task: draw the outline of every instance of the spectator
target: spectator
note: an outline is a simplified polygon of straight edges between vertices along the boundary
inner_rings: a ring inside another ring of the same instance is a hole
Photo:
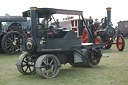
[[[95,32],[98,28],[100,23],[96,17],[94,24],[94,30]]]
[[[94,24],[100,24],[100,23],[96,17]]]
[[[89,25],[92,25],[93,24],[93,20],[91,16],[89,18]]]

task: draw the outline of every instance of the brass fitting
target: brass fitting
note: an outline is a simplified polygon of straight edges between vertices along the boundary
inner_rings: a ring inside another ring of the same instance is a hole
[[[110,10],[113,8],[109,7],[105,9]]]
[[[37,7],[30,7],[30,10],[37,10]]]

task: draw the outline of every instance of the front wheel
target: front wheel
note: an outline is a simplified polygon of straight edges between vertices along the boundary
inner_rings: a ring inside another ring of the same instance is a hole
[[[37,74],[42,77],[48,79],[49,78],[53,78],[57,76],[59,72],[60,68],[60,62],[57,57],[57,56],[49,54],[45,55],[43,55],[38,58],[35,65],[35,69]]]
[[[122,35],[120,34],[121,35],[117,36],[116,43],[117,48],[119,51],[123,51],[125,46],[125,41]]]
[[[110,41],[106,41],[105,45],[105,49],[110,49],[112,45],[113,41],[114,40],[108,40]]]
[[[31,55],[30,56],[27,52],[21,55],[20,56],[18,60],[17,61],[17,65],[16,63],[18,71],[23,74],[26,75],[30,75],[35,73],[35,66],[34,68],[36,59]]]

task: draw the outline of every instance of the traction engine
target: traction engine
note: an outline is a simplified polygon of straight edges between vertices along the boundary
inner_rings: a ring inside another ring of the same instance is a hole
[[[93,31],[95,32],[89,31],[87,29],[84,29],[82,35],[82,42],[85,43],[94,41],[92,42],[94,42],[98,44],[99,43],[104,43],[105,50],[106,49],[110,49],[112,45],[112,44],[116,44],[117,48],[119,51],[123,51],[125,46],[125,42],[123,36],[120,34],[117,35],[116,43],[114,43],[114,39],[112,39],[116,36],[116,32],[115,30],[112,26],[111,17],[111,8],[106,8],[107,10],[107,17],[103,18],[102,17],[101,23],[97,26],[95,26],[95,24],[87,27],[91,29],[97,29]],[[94,40],[90,41],[90,37],[94,37],[93,38],[93,39]],[[93,35],[90,36],[89,37],[88,32],[89,32]]]
[[[76,67],[94,67],[98,65],[102,56],[101,48],[103,47],[103,44],[86,43],[82,43],[80,37],[77,37],[76,33],[72,30],[69,30],[65,28],[62,28],[50,26],[48,24],[52,17],[53,21],[54,19],[53,15],[56,14],[60,14],[77,15],[81,17],[82,17],[84,25],[85,24],[86,24],[82,15],[83,15],[83,12],[81,11],[69,10],[60,9],[48,8],[41,8],[31,7],[30,10],[23,12],[23,16],[26,17],[30,17],[31,19],[31,26],[32,38],[28,38],[24,44],[23,45],[23,46],[26,51],[26,52],[19,56],[18,60],[17,61],[17,68],[19,72],[25,75],[29,75],[37,73],[40,76],[44,78],[52,78],[56,77],[59,72],[61,65],[61,64],[65,64],[68,63],[73,66]],[[39,22],[40,18],[44,18],[42,22],[47,22],[45,23],[41,23]],[[58,25],[55,21],[56,25],[58,26]],[[48,18],[49,16],[50,18],[50,19]]]

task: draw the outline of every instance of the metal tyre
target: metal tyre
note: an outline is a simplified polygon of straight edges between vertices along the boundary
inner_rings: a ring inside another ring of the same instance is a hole
[[[73,67],[94,67],[97,66],[99,63],[101,58],[101,59],[102,53],[101,53],[101,50],[99,49],[96,50],[97,52],[92,52],[92,50],[82,49],[83,53],[82,53],[85,57],[82,57],[83,60],[83,62],[80,62],[80,63],[70,63]],[[97,54],[100,54],[100,56],[98,55]],[[98,53],[96,54],[96,53]],[[85,57],[87,57],[85,58]],[[89,58],[87,59],[87,58]]]
[[[36,61],[32,56],[27,53],[23,53],[25,54],[20,55],[19,59],[17,61],[17,65],[16,63],[18,71],[23,74],[26,75],[30,75],[35,73],[35,61]]]
[[[2,48],[6,53],[11,54],[16,54],[21,52],[21,48],[23,41],[22,43],[23,37],[24,36],[20,33],[15,31],[11,32],[10,32],[5,35],[2,40]]]
[[[82,33],[82,43],[90,43],[91,41],[91,40],[90,36],[88,32],[89,28],[88,30],[85,28]],[[90,32],[91,34],[91,31]]]
[[[49,54],[47,55],[43,55],[38,58],[35,65],[35,69],[37,74],[42,77],[48,79],[49,78],[53,78],[57,76],[59,72],[60,68],[60,62],[56,56],[54,55]]]
[[[102,53],[100,49],[96,49],[94,50],[90,50],[88,54],[88,58],[86,66],[90,67],[94,67],[98,65],[102,56]],[[94,51],[96,52],[91,52]]]
[[[116,43],[117,48],[119,51],[123,51],[125,46],[125,41],[122,35],[120,34],[121,35],[117,36]]]

